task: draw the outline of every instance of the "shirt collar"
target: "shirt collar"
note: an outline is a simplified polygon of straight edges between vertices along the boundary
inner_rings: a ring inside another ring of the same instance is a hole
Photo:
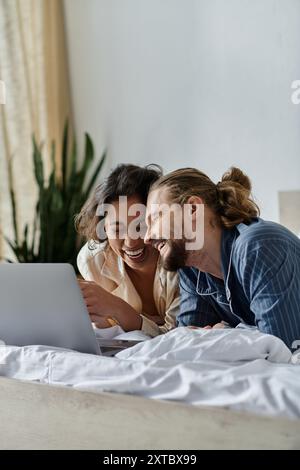
[[[105,250],[104,255],[105,259],[101,269],[101,275],[106,277],[118,284],[124,279],[125,271],[124,263],[121,257],[117,256],[115,252],[108,245]]]
[[[249,228],[249,226],[243,223],[239,223],[235,227],[231,229],[227,229],[223,228],[222,232],[221,251],[221,260],[222,270],[224,279],[226,285],[226,280],[230,275],[232,264],[232,258],[233,250],[235,242],[239,235]],[[255,217],[251,223],[257,223],[260,219]]]
[[[222,231],[221,244],[221,264],[225,285],[226,281],[230,274],[232,263],[232,255],[233,251],[234,243],[238,235],[236,228],[230,229],[225,229],[225,227]]]
[[[226,229],[222,229],[221,244],[221,267],[223,275],[224,281],[222,281],[210,275],[200,271],[198,272],[197,287],[197,292],[202,295],[210,295],[214,293],[217,293],[218,289],[221,285],[225,285],[225,290],[226,288],[228,294],[230,293],[228,284],[231,271],[232,257],[234,242],[238,234],[235,228],[230,230]]]

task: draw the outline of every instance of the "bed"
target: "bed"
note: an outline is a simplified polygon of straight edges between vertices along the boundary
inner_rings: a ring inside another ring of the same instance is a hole
[[[115,358],[104,358],[40,346],[0,348],[0,395],[2,406],[0,410],[1,427],[0,434],[0,449],[239,449],[300,449],[300,369],[297,354],[293,355],[278,338],[252,331],[196,331],[180,328],[124,351]]]
[[[0,411],[0,418],[2,425],[0,429],[0,449],[93,449],[158,449],[300,449],[300,421],[277,418],[262,417],[218,408],[196,407],[124,395],[105,393],[98,394],[39,384],[28,383],[16,380],[0,378],[0,398],[2,405]]]

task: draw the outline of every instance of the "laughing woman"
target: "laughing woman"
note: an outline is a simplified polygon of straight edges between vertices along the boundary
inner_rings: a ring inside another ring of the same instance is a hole
[[[177,314],[179,309],[179,295],[177,274],[168,272],[162,266],[158,251],[143,242],[143,221],[140,212],[136,212],[136,204],[146,204],[149,189],[152,183],[157,180],[161,173],[158,167],[154,166],[144,168],[133,165],[118,165],[105,181],[97,187],[76,218],[77,231],[88,240],[79,253],[77,261],[79,270],[84,280],[79,281],[92,322],[99,328],[104,328],[119,324],[125,331],[140,330],[152,337],[165,332],[175,327]],[[126,199],[126,212],[120,207]],[[101,210],[110,206],[113,210]],[[135,234],[132,229],[128,227],[135,227]]]

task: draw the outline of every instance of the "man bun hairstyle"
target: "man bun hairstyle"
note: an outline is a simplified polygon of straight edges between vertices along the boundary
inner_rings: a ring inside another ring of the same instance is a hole
[[[242,222],[246,224],[249,224],[253,218],[259,216],[260,212],[259,208],[253,199],[251,193],[252,187],[251,182],[248,176],[238,168],[232,166],[222,177],[221,181],[216,186],[218,197],[219,206],[218,211],[223,227],[230,228]]]
[[[219,217],[220,224],[225,228],[230,229],[240,223],[250,224],[253,219],[259,216],[260,212],[259,208],[253,199],[251,193],[251,183],[249,177],[238,168],[232,166],[222,177],[220,181],[216,184],[204,173],[194,168],[184,168],[176,170],[160,178],[152,184],[151,191],[156,189],[165,187],[169,188],[171,197],[173,203],[185,204],[190,196],[195,196],[201,197],[206,205]]]

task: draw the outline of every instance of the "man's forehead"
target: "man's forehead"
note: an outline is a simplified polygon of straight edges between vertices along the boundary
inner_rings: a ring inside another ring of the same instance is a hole
[[[179,206],[180,210],[180,205],[176,205],[171,201],[169,188],[158,188],[151,192],[149,195],[147,203],[146,218],[151,218],[155,217],[159,214],[169,214],[173,207],[173,211],[175,206]],[[175,208],[178,210],[178,207]]]
[[[170,198],[169,192],[169,188],[165,187],[161,187],[163,188],[158,188],[150,192],[148,199],[147,207],[148,209],[148,205],[165,203],[167,204],[171,203]]]

